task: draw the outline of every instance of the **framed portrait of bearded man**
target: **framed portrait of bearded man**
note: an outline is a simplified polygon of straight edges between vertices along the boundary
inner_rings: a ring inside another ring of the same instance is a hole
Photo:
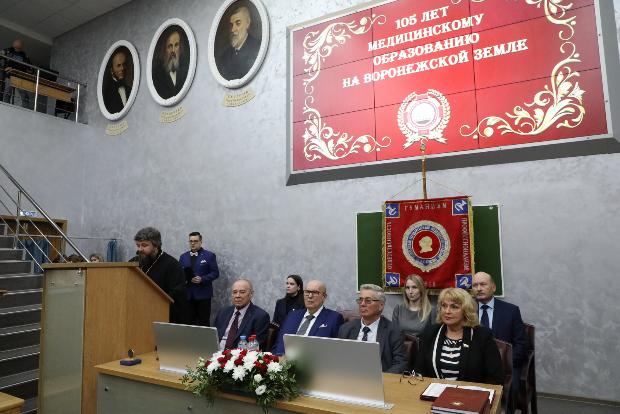
[[[190,89],[195,73],[197,58],[196,42],[192,30],[182,19],[172,18],[164,22],[155,33],[150,46],[147,61],[147,81],[149,90],[154,100],[162,106],[171,106],[179,103]]]
[[[259,70],[266,55],[269,41],[269,19],[265,8],[259,0],[227,0],[220,7],[213,21],[210,34],[208,58],[211,71],[218,83],[228,88],[240,88],[249,82]]]

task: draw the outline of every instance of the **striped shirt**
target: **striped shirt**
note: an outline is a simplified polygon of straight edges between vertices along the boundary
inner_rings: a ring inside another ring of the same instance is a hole
[[[439,360],[438,368],[443,378],[452,380],[456,380],[459,375],[459,364],[461,352],[463,344],[462,340],[453,340],[446,337],[441,347],[441,354]]]

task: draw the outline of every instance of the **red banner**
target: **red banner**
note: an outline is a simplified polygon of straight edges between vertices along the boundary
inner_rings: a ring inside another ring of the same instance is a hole
[[[408,275],[417,274],[422,277],[429,289],[453,287],[471,288],[473,270],[473,232],[471,203],[468,196],[419,200],[386,201],[384,205],[384,272],[386,288],[403,288]]]
[[[291,31],[291,118],[292,172],[357,164],[373,163],[421,156],[423,148],[428,155],[492,149],[608,135],[608,130],[597,31],[596,8],[592,0],[559,1],[555,0],[398,0],[312,25],[303,25]]]

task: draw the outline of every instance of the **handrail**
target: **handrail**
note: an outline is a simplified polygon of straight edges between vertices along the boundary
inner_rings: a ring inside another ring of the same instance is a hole
[[[82,82],[63,76],[56,72],[53,72],[44,68],[18,60],[4,54],[4,50],[0,50],[0,60],[8,60],[12,61],[21,66],[29,67],[36,70],[50,74],[50,75],[60,77],[66,81],[81,85],[86,87],[87,83]]]
[[[37,210],[47,221],[52,227],[73,249],[85,262],[91,262],[80,250],[73,242],[60,228],[30,195],[26,191],[12,175],[6,169],[1,163],[0,165],[0,169],[4,174],[12,183],[19,191],[22,194],[28,199]],[[19,212],[18,210],[17,218],[19,221]],[[19,229],[18,231],[15,233],[19,233]]]

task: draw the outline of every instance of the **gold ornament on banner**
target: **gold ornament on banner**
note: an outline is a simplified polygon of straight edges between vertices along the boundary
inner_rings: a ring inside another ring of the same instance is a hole
[[[310,162],[324,157],[331,160],[336,160],[344,158],[361,150],[366,153],[377,151],[390,145],[391,139],[386,136],[378,140],[372,135],[353,136],[345,132],[336,131],[324,121],[319,110],[313,107],[314,101],[314,87],[312,83],[320,74],[322,65],[326,58],[330,56],[334,48],[344,45],[353,35],[360,35],[368,32],[374,24],[383,25],[386,20],[385,15],[373,16],[372,18],[364,17],[357,21],[346,23],[342,22],[332,23],[322,31],[312,31],[306,34],[303,43],[304,50],[303,59],[305,64],[304,73],[310,75],[303,80],[304,88],[306,95],[304,102],[303,112],[306,117],[304,122],[305,130],[303,135],[304,143],[304,156]]]
[[[558,37],[565,42],[560,45],[560,50],[566,57],[555,65],[549,77],[550,81],[543,90],[536,93],[532,101],[514,107],[512,113],[506,111],[505,116],[489,116],[481,120],[473,131],[469,125],[463,125],[460,130],[462,136],[477,139],[481,136],[485,138],[491,138],[496,132],[502,135],[510,133],[523,136],[530,136],[539,135],[554,126],[558,128],[575,128],[580,125],[584,118],[586,112],[583,103],[584,90],[580,88],[577,79],[581,73],[572,70],[570,64],[581,62],[579,54],[574,43],[570,41],[574,37],[575,16],[567,17],[566,14],[573,4],[563,4],[563,0],[526,0],[526,3],[544,9],[547,19],[553,24],[565,27],[558,32]]]

